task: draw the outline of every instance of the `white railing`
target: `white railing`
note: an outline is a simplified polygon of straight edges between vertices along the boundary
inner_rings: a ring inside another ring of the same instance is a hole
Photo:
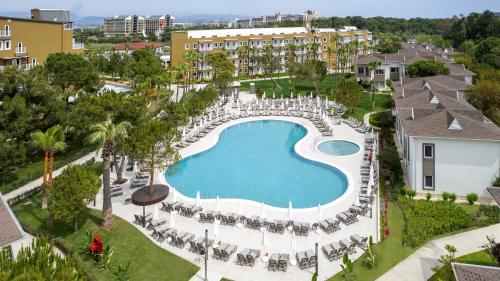
[[[225,50],[236,50],[237,48],[237,46],[235,45],[225,45]]]
[[[0,37],[10,37],[11,35],[11,31],[9,30],[10,31],[1,30],[0,33]]]
[[[73,43],[73,49],[84,49],[84,43]]]
[[[26,47],[16,47],[15,50],[16,55],[22,54],[26,54]]]
[[[200,47],[197,49],[201,52],[209,52],[213,51],[213,47]]]

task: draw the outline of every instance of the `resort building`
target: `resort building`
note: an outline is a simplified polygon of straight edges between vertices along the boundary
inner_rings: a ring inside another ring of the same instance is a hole
[[[23,244],[29,244],[29,240],[27,236],[23,230],[19,222],[13,213],[3,195],[0,192],[0,251],[6,249],[7,249],[12,258],[14,257]]]
[[[116,52],[123,55],[124,54],[131,55],[134,50],[140,49],[149,48],[153,49],[156,54],[159,55],[166,53],[167,49],[165,43],[157,42],[137,41],[139,42],[124,43],[116,44],[114,48]]]
[[[283,22],[306,22],[318,19],[319,17],[314,10],[308,10],[301,14],[283,14],[278,11],[273,15],[263,16],[246,19],[235,19],[234,26],[238,28],[247,28],[256,27],[264,25],[271,25]]]
[[[222,51],[228,52],[236,67],[235,76],[239,74],[249,74],[256,75],[264,73],[262,67],[250,59],[251,56],[261,56],[266,47],[272,48],[273,54],[280,58],[280,68],[278,72],[282,73],[287,70],[286,63],[291,57],[296,61],[302,61],[313,58],[325,61],[330,69],[337,65],[333,51],[342,44],[354,41],[360,41],[358,55],[369,54],[369,46],[372,40],[372,34],[367,30],[359,30],[354,27],[346,27],[341,29],[301,27],[286,27],[284,28],[257,28],[179,31],[172,33],[171,62],[173,66],[178,65],[186,51],[198,53],[199,60],[193,64],[195,79],[211,79],[213,73],[210,65],[205,62],[204,58],[207,53]],[[247,47],[246,54],[240,51]]]
[[[408,66],[414,62],[426,60],[432,60],[440,62],[450,69],[450,76],[451,76],[470,85],[475,75],[472,71],[467,70],[463,64],[455,64],[451,59],[452,50],[436,48],[414,44],[402,44],[403,49],[394,54],[384,54],[376,53],[360,56],[355,70],[358,80],[369,82],[374,81],[375,88],[379,90],[386,90],[388,87],[386,81],[389,80],[396,82],[400,81],[404,78],[408,77]],[[377,61],[382,64],[374,71],[370,70],[368,65],[372,61]]]
[[[26,70],[40,63],[44,63],[49,54],[60,52],[83,53],[83,44],[75,42],[73,38],[73,29],[72,22],[38,20],[17,18],[5,17],[0,17],[0,71],[7,66],[14,66]]]
[[[466,101],[464,94],[468,84],[446,75],[418,78],[403,78],[394,89],[393,100],[395,105],[394,112],[396,119],[396,133],[400,151],[404,160],[406,173],[409,186],[420,194],[433,193],[453,192],[460,196],[473,192],[477,193],[480,197],[489,197],[487,189],[499,174],[500,164],[500,129],[481,113]]]
[[[175,19],[173,16],[167,15],[149,16],[129,15],[127,16],[119,16],[109,17],[104,19],[104,34],[108,37],[126,37],[140,34],[145,35],[148,33],[154,33],[158,36],[163,31],[165,27],[172,27]]]

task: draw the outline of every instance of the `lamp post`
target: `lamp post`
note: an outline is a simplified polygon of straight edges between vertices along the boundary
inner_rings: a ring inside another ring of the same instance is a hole
[[[207,281],[208,281],[207,274],[207,269],[208,253],[208,229],[206,229],[205,232],[205,276],[204,280]]]
[[[316,260],[315,269],[316,277],[317,279],[319,275],[318,272],[319,263],[318,254],[318,244],[316,241],[315,246],[315,254]]]

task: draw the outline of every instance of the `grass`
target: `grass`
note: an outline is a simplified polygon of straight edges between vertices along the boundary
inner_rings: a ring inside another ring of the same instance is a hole
[[[42,153],[39,153],[39,160],[22,167],[16,168],[12,173],[11,179],[2,183],[0,186],[0,192],[5,194],[27,183],[32,180],[36,179],[43,176],[43,168],[44,162]],[[68,151],[63,154],[59,154],[59,153],[54,156],[54,170],[55,170],[71,162],[76,160],[81,157],[90,152],[90,149],[77,149]]]
[[[365,114],[369,112],[383,110],[391,108],[391,99],[392,99],[390,95],[382,94],[375,94],[375,107],[376,108],[372,109],[372,102],[370,93],[364,93],[359,103],[355,106],[347,111],[344,115],[344,117],[353,117],[359,121],[362,122]]]
[[[367,281],[376,279],[416,250],[415,248],[406,247],[402,247],[401,241],[404,223],[402,211],[393,203],[388,203],[388,224],[390,228],[390,235],[381,242],[374,245],[376,260],[377,263],[375,269],[370,269],[362,263],[365,255],[362,256],[354,262],[354,272],[358,279],[359,280]],[[327,280],[334,281],[338,281],[343,280],[342,273],[340,272]]]
[[[265,80],[242,82],[240,89],[242,91],[249,91],[250,87],[250,83],[255,83],[256,88],[266,93],[266,98],[271,98],[274,91],[279,99],[283,94],[283,97],[290,97],[290,93],[293,92],[295,98],[299,94],[303,95],[310,92],[315,92],[315,88],[305,81],[301,80],[296,81],[295,85],[289,83],[289,79],[274,79],[281,88],[275,88],[274,83],[270,80]],[[334,75],[330,74],[324,80],[319,83],[319,88],[321,93],[324,94],[329,93],[333,86],[334,80]]]
[[[65,244],[79,250],[87,247],[86,242],[82,237],[87,231],[94,232],[102,237],[105,245],[113,246],[114,254],[111,261],[114,268],[120,265],[124,266],[131,260],[129,274],[131,280],[151,280],[189,280],[199,270],[197,266],[157,246],[127,221],[115,217],[115,226],[109,231],[104,231],[98,226],[101,220],[100,211],[90,209],[88,218],[83,224],[78,232],[73,232],[71,227],[55,222],[53,230],[49,231],[46,227],[47,210],[40,209],[41,194],[39,194],[24,202],[11,207],[21,223],[28,225],[43,233],[48,233],[63,240]],[[85,254],[80,254],[86,265],[95,276],[97,281],[111,281],[116,279],[110,270],[100,271],[91,259]]]

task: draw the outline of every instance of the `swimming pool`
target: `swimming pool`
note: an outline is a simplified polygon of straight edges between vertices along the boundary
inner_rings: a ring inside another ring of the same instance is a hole
[[[307,130],[302,126],[293,122],[270,120],[261,120],[242,123],[229,127],[220,133],[218,143],[210,149],[183,159],[165,173],[166,180],[182,194],[194,198],[199,189],[202,198],[215,198],[218,194],[219,198],[244,199],[251,200],[273,206],[286,208],[290,199],[295,208],[307,208],[328,203],[339,197],[346,191],[348,183],[346,176],[340,171],[334,167],[304,159],[295,152],[294,145],[307,134]]]
[[[336,156],[346,156],[351,155],[357,153],[360,149],[360,147],[356,144],[352,142],[343,140],[334,140],[330,141],[327,141],[323,142],[318,145],[318,150],[319,150],[324,153]]]

